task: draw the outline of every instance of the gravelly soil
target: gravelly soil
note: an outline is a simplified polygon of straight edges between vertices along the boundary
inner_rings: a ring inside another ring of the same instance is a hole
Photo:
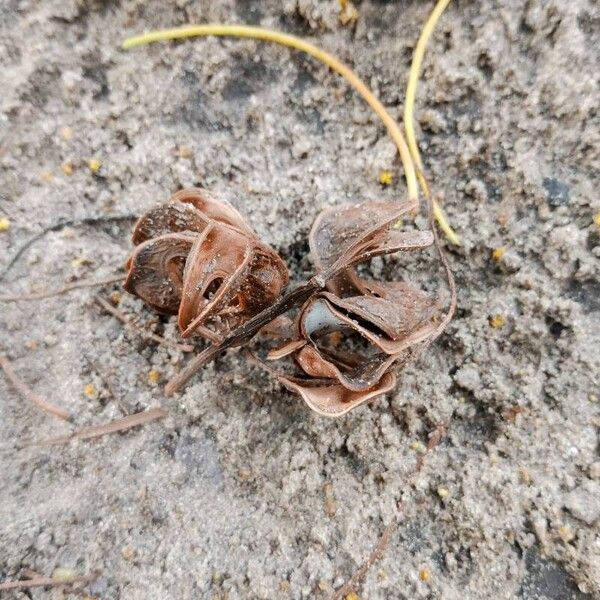
[[[356,570],[396,513],[401,521],[382,560],[373,567],[359,592],[366,599],[459,598],[600,598],[600,460],[598,456],[600,331],[600,230],[592,218],[600,211],[598,88],[599,11],[593,0],[505,1],[451,2],[428,52],[418,102],[419,129],[428,174],[464,244],[449,251],[459,286],[459,310],[447,332],[417,363],[406,367],[395,392],[334,422],[315,415],[298,399],[232,352],[208,366],[178,398],[164,398],[161,384],[184,363],[181,353],[143,342],[95,306],[90,289],[35,303],[2,304],[0,311],[1,344],[24,381],[74,414],[77,425],[99,423],[159,404],[170,412],[165,420],[119,435],[57,447],[22,447],[25,443],[67,433],[68,427],[26,403],[0,379],[0,580],[17,578],[28,568],[49,576],[56,567],[103,574],[86,592],[99,599],[326,598]],[[0,234],[1,268],[25,241],[61,219],[139,213],[183,186],[202,185],[230,199],[265,240],[282,252],[297,282],[311,271],[305,236],[322,207],[368,199],[402,199],[406,193],[392,143],[367,107],[337,77],[304,56],[258,42],[208,39],[119,51],[121,38],[147,29],[193,22],[225,21],[259,24],[309,37],[353,66],[398,117],[413,46],[431,2],[362,0],[356,26],[341,26],[335,1],[112,2],[0,0],[0,216],[10,219],[10,230]],[[32,245],[3,279],[2,292],[58,287],[71,280],[115,274],[129,250],[130,221],[61,228]],[[443,282],[434,256],[393,257],[372,267],[388,278],[407,273],[432,288]],[[171,338],[178,336],[173,322],[156,318],[136,299],[124,295],[120,307]],[[415,476],[418,447],[446,420],[448,431]],[[14,598],[61,598],[60,592],[41,589]],[[377,181],[382,168],[394,171],[394,184],[383,188]],[[162,374],[158,385],[147,380],[151,368]],[[494,248],[507,248],[501,260],[491,259]],[[92,158],[102,161],[95,175],[87,165]]]

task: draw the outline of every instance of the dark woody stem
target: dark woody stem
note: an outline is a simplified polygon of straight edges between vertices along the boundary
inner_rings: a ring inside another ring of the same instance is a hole
[[[165,394],[169,396],[181,389],[203,366],[215,358],[223,351],[234,346],[239,346],[248,342],[257,334],[260,329],[280,315],[303,303],[314,293],[323,288],[327,280],[336,275],[337,271],[312,278],[284,295],[275,303],[230,333],[219,343],[208,347],[193,359],[172,379],[165,385]]]

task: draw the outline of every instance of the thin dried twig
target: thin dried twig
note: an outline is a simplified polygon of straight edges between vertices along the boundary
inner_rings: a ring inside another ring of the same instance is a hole
[[[102,279],[89,281],[83,281],[71,283],[57,289],[18,295],[0,296],[0,302],[13,302],[35,300],[47,298],[60,295],[76,289],[96,287],[124,281],[124,275],[117,275]]]
[[[0,591],[4,591],[24,588],[43,587],[55,587],[73,585],[83,583],[88,583],[98,578],[99,573],[95,573],[93,574],[59,579],[43,577],[38,577],[30,579],[11,581],[0,583]]]
[[[398,526],[398,519],[394,518],[385,528],[377,544],[367,559],[346,583],[333,594],[331,600],[340,600],[356,589],[374,563],[381,559],[384,554],[392,535],[396,530]]]
[[[164,417],[168,414],[165,410],[158,408],[143,411],[100,425],[89,426],[78,430],[67,436],[61,436],[33,444],[37,446],[55,445],[66,443],[74,439],[89,439],[126,430],[133,427],[139,426]]]
[[[147,338],[152,340],[161,345],[166,346],[185,352],[191,352],[195,349],[193,345],[181,344],[164,338],[147,330],[130,319],[126,315],[100,296],[95,296],[95,300],[101,307],[119,320],[132,330],[142,335]]]
[[[100,223],[110,223],[135,220],[138,215],[128,214],[122,215],[106,215],[94,217],[87,217],[80,219],[66,220],[68,219],[62,219],[55,223],[46,227],[22,244],[4,268],[0,274],[0,281],[2,281],[26,250],[36,242],[46,236],[48,233],[58,231],[66,227],[71,227],[93,225]]]
[[[356,590],[374,563],[381,559],[385,552],[392,536],[400,525],[399,513],[385,528],[377,544],[367,559],[357,570],[348,581],[333,594],[331,600],[340,600],[345,596]],[[449,421],[443,421],[437,425],[429,439],[425,452],[418,456],[416,463],[413,479],[419,474],[425,463],[425,458],[433,449],[439,445],[449,425]],[[402,508],[402,504],[398,503],[398,514]]]
[[[0,367],[4,372],[6,377],[23,397],[37,406],[41,409],[57,417],[67,421],[71,420],[71,415],[65,410],[54,405],[32,391],[15,373],[10,362],[5,355],[0,354]]]

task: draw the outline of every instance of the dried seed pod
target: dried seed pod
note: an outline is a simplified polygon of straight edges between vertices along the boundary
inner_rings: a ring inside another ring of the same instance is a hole
[[[423,249],[433,245],[434,239],[431,231],[400,231],[393,228],[399,217],[414,206],[408,202],[402,204],[366,203],[346,208],[328,209],[319,215],[311,231],[309,240],[312,255],[318,271],[327,282],[327,290],[316,294],[305,302],[298,315],[296,337],[268,354],[270,361],[292,355],[304,374],[300,377],[277,374],[280,381],[290,389],[299,393],[311,408],[322,414],[337,416],[390,389],[396,384],[392,369],[406,363],[416,346],[423,347],[437,332],[436,316],[439,310],[439,302],[423,292],[404,282],[379,282],[359,277],[352,266],[376,256],[402,251]],[[342,271],[341,275],[331,278],[329,274]]]
[[[328,290],[339,295],[360,291],[355,282],[356,275],[351,267],[376,256],[398,252],[423,249],[433,245],[433,236],[431,231],[400,231],[392,228],[401,216],[415,208],[415,203],[409,201],[401,203],[369,202],[347,207],[326,209],[317,217],[309,235],[309,244],[312,258],[319,274],[337,270],[343,265],[347,267],[346,272],[328,281],[326,286]]]
[[[192,189],[179,191],[165,204],[152,209],[140,218],[134,230],[133,241],[137,245],[127,263],[128,272],[125,288],[159,311],[178,315],[178,323],[184,337],[199,335],[213,339],[226,334],[273,303],[288,283],[287,267],[277,253],[259,240],[237,211],[225,202],[219,201],[203,190]]]

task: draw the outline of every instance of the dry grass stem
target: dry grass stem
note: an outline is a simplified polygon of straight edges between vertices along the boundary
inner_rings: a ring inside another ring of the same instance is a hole
[[[98,287],[109,284],[124,281],[124,275],[119,275],[91,281],[84,281],[71,283],[57,289],[18,295],[0,296],[0,302],[13,302],[37,300],[61,295],[73,290],[78,289],[94,287]]]
[[[18,589],[38,587],[54,587],[74,585],[84,583],[88,583],[98,578],[99,573],[89,575],[79,576],[69,578],[57,579],[45,577],[38,577],[30,579],[4,582],[0,584],[0,591],[6,591]]]
[[[159,344],[165,346],[185,352],[191,352],[195,349],[194,346],[186,344],[180,344],[162,337],[149,331],[126,316],[126,315],[100,296],[96,296],[95,301],[106,311],[122,322],[126,327]]]
[[[99,425],[89,426],[76,431],[69,435],[57,437],[34,444],[40,446],[62,444],[66,443],[74,439],[89,439],[115,433],[148,423],[158,419],[163,418],[169,414],[165,410],[158,408],[147,410],[115,420],[105,424]]]
[[[4,372],[6,377],[20,394],[27,400],[37,406],[41,409],[57,417],[67,421],[71,420],[71,415],[65,410],[54,405],[32,391],[15,373],[10,362],[5,355],[0,354],[0,367]]]

